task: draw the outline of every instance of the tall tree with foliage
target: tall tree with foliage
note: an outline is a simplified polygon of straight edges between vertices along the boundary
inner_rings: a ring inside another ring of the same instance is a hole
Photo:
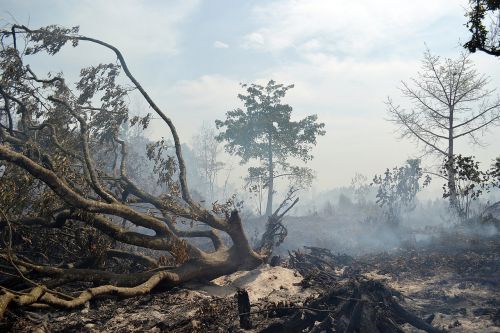
[[[389,98],[387,104],[390,120],[399,126],[401,137],[411,139],[422,145],[425,153],[432,153],[442,157],[446,162],[450,204],[452,208],[457,208],[457,193],[453,163],[456,141],[460,139],[469,138],[472,144],[480,143],[480,137],[487,129],[500,124],[500,97],[494,95],[495,90],[488,87],[489,81],[488,77],[477,72],[467,54],[462,54],[456,59],[443,59],[426,51],[422,63],[422,71],[408,83],[403,81],[400,91],[409,102],[407,109],[396,104]]]
[[[469,19],[466,25],[471,34],[471,39],[463,46],[473,53],[478,50],[497,57],[500,56],[500,0],[470,0],[470,9],[466,15]]]
[[[241,163],[245,164],[252,160],[257,160],[262,164],[258,167],[249,167],[249,179],[263,179],[267,188],[267,194],[266,216],[270,216],[273,212],[273,199],[276,177],[287,177],[292,181],[308,184],[312,180],[313,174],[311,168],[295,166],[289,163],[290,158],[298,159],[306,162],[312,159],[311,148],[315,146],[317,137],[325,134],[324,123],[318,123],[316,115],[310,115],[298,121],[292,121],[292,106],[281,103],[286,94],[295,85],[283,85],[271,80],[265,86],[254,84],[241,84],[246,89],[246,93],[237,95],[239,99],[243,101],[245,110],[239,108],[226,112],[226,120],[216,120],[216,127],[222,131],[217,137],[218,141],[226,141],[225,149],[229,153],[241,157]]]

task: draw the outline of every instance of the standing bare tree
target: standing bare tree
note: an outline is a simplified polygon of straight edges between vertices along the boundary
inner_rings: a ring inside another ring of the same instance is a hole
[[[424,152],[440,155],[445,159],[448,171],[447,184],[450,194],[450,205],[456,208],[457,192],[456,185],[454,181],[453,158],[455,153],[455,142],[462,138],[469,138],[474,145],[480,143],[480,136],[487,128],[500,124],[500,97],[493,97],[495,90],[488,88],[489,78],[478,73],[467,54],[462,54],[456,59],[442,58],[432,55],[427,49],[422,62],[422,70],[416,78],[412,78],[410,83],[402,81],[401,93],[408,99],[410,103],[408,108],[401,107],[388,98],[387,105],[391,121],[398,125],[401,137],[412,139],[423,145]]]
[[[219,142],[216,139],[217,133],[215,127],[205,123],[203,123],[198,132],[193,138],[192,142],[193,144],[193,150],[196,162],[196,166],[201,177],[204,181],[207,188],[206,194],[209,198],[210,203],[214,201],[214,192],[216,185],[218,175],[224,166],[224,163],[219,161],[218,159],[221,149]]]

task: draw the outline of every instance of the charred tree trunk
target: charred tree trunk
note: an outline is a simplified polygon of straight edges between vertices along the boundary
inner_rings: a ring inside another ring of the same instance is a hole
[[[287,212],[291,210],[298,202],[300,198],[295,198],[294,193],[297,191],[292,189],[285,198],[273,214],[268,217],[266,228],[260,240],[255,249],[258,253],[262,254],[265,261],[269,258],[274,248],[280,245],[286,237],[288,233],[287,229],[283,223],[283,219]]]
[[[250,316],[251,307],[250,304],[248,293],[246,290],[242,289],[238,289],[236,295],[238,307],[239,319],[240,323],[240,327],[244,329],[251,329],[252,327]]]

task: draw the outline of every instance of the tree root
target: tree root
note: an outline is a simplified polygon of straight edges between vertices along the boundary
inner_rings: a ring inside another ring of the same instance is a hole
[[[32,288],[29,293],[25,294],[17,295],[9,291],[4,290],[4,294],[0,296],[0,319],[2,319],[7,308],[10,303],[13,302],[17,304],[18,306],[29,305],[36,302],[45,292],[45,288],[42,286],[37,286]]]
[[[4,314],[7,308],[10,303],[16,296],[13,294],[9,292],[7,292],[0,296],[0,319],[3,319]]]
[[[167,271],[163,271],[155,274],[143,283],[134,287],[119,287],[112,285],[103,285],[98,287],[90,288],[80,293],[77,297],[70,299],[66,299],[49,291],[45,286],[40,285],[33,288],[27,294],[17,295],[9,291],[0,296],[0,319],[2,319],[5,312],[10,303],[13,302],[20,306],[25,306],[35,304],[41,305],[44,304],[69,309],[73,309],[81,306],[95,297],[105,295],[114,295],[122,297],[130,297],[147,294],[162,281],[167,280],[174,284],[179,280],[177,274]]]
[[[157,285],[164,280],[168,280],[175,283],[179,278],[174,274],[168,271],[164,271],[155,274],[145,282],[134,287],[119,287],[112,285],[105,285],[85,290],[72,300],[65,300],[50,293],[46,293],[40,297],[40,301],[55,306],[70,309],[76,308],[84,304],[97,296],[106,295],[114,295],[122,297],[130,297],[142,295],[149,293]]]

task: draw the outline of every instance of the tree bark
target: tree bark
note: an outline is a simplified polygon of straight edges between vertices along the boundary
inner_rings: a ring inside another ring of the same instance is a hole
[[[453,117],[454,117],[453,106],[450,106],[450,111],[449,128],[448,132],[449,136],[448,141],[448,161],[446,162],[447,180],[450,197],[449,195],[450,208],[460,214],[457,199],[457,192],[455,180],[454,161],[454,133],[453,128],[454,124]]]
[[[244,329],[251,329],[252,327],[250,316],[251,307],[250,304],[248,293],[245,289],[238,289],[236,294],[238,306],[238,310],[240,323],[240,327]]]

